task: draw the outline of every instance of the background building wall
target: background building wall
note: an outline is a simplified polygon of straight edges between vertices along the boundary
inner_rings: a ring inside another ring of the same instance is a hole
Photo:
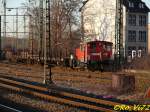
[[[85,41],[99,40],[102,41],[109,41],[113,42],[113,45],[115,45],[115,23],[116,5],[116,0],[89,0],[83,9],[83,19],[84,33]],[[128,47],[132,46],[136,48],[135,50],[138,51],[139,47],[141,47],[145,48],[145,53],[147,53],[148,49],[148,37],[147,35],[146,38],[146,42],[140,42],[139,39],[139,31],[146,31],[146,33],[148,36],[148,31],[147,33],[148,27],[147,28],[148,20],[148,13],[146,8],[140,8],[139,7],[140,4],[138,3],[142,3],[144,7],[146,7],[140,0],[136,1],[129,0],[128,2],[127,0],[123,7],[123,42],[124,52],[124,56],[128,56]],[[135,30],[136,32],[136,41],[134,42],[129,42],[128,39],[128,31],[130,30]],[[130,26],[128,23],[128,16],[129,14],[133,14],[136,15],[136,25],[134,26]],[[146,17],[146,26],[140,26],[139,23],[139,16],[141,15],[145,15]],[[132,7],[130,7],[130,5],[135,5]],[[132,11],[134,12],[130,12],[130,10]]]
[[[148,53],[150,56],[150,22],[148,25]]]
[[[147,53],[148,49],[147,45],[148,47],[148,42],[147,39],[148,41],[148,37],[147,35],[146,38],[146,42],[140,42],[139,39],[139,31],[145,31],[148,36],[148,33],[147,30],[148,32],[147,25],[146,26],[140,26],[139,23],[139,16],[141,15],[145,15],[147,20],[147,24],[148,24],[148,13],[129,13],[131,12],[127,13],[127,17],[126,15],[127,19],[126,32],[126,56],[128,53],[128,47],[131,47],[129,46],[137,48],[135,50],[137,51],[140,46],[143,47],[145,47],[145,53]],[[129,14],[133,14],[136,15],[136,26],[129,26],[128,23],[128,16]],[[129,42],[128,37],[128,32],[129,30],[133,30],[136,31],[136,41],[134,42]]]
[[[101,40],[114,41],[115,31],[115,7],[116,9],[115,3],[116,5],[115,0],[111,1],[113,0],[89,0],[89,1],[85,6],[83,9],[83,15],[84,31],[85,40],[89,41],[92,40]]]

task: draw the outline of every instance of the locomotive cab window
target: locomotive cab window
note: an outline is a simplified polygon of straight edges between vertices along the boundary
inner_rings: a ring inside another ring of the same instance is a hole
[[[106,49],[108,50],[106,51],[111,51],[112,50],[112,46],[111,45],[107,45]]]
[[[91,43],[90,45],[90,49],[96,49],[96,43]]]

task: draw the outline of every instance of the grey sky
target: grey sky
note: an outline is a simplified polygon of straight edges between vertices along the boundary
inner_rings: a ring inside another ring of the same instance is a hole
[[[28,1],[29,0],[6,0],[7,2],[7,7],[10,8],[20,7],[22,5],[20,4]],[[150,8],[150,0],[141,0],[144,1],[146,3],[149,8]],[[150,13],[149,15],[149,24],[150,22]],[[14,13],[17,13],[15,11],[14,9]],[[4,0],[0,0],[2,2]],[[10,12],[13,13],[13,11]],[[1,3],[0,6],[2,5]],[[21,24],[21,26],[22,26],[22,25]]]
[[[7,0],[8,6],[9,7],[16,7],[20,6],[21,3],[29,0]],[[150,8],[150,0],[141,0],[145,2],[146,2],[147,6],[149,6]]]
[[[26,1],[29,1],[27,0],[7,0],[7,6],[10,7],[17,7],[22,5],[20,4]],[[141,0],[144,1],[146,3],[149,8],[150,8],[150,0]],[[149,23],[150,21],[150,13],[149,15]]]
[[[17,7],[22,5],[20,4],[24,2],[28,0],[7,0],[7,7]]]

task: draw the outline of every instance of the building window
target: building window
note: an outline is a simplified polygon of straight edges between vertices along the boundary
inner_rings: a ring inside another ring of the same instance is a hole
[[[145,15],[140,15],[139,18],[139,26],[146,26],[146,22],[147,20]]]
[[[136,31],[132,30],[129,30],[128,33],[128,42],[136,42]]]
[[[135,8],[134,7],[134,3],[133,2],[129,2],[129,7]]]
[[[90,46],[91,49],[96,49],[96,43],[91,43]]]
[[[128,56],[131,56],[132,55],[132,51],[135,50],[136,50],[136,46],[128,46]]]
[[[140,3],[139,4],[139,8],[144,8],[144,4]]]
[[[147,41],[146,36],[147,38],[146,31],[139,31],[139,42],[146,42]]]
[[[129,15],[128,20],[129,18],[128,23],[131,27],[132,26],[136,26],[136,15],[130,14]]]

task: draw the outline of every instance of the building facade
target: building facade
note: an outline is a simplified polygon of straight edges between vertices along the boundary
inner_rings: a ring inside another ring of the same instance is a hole
[[[115,28],[115,21],[111,21],[114,20],[115,20],[115,0],[111,1],[113,0],[89,0],[85,6],[83,7],[82,12],[83,18],[84,35],[84,39],[85,41],[98,40],[102,40],[113,41],[114,34]]]
[[[145,3],[140,0],[126,0],[125,2],[124,0],[125,12],[125,17],[124,15],[125,21],[124,29],[125,33],[124,35],[125,45],[125,55],[128,56],[132,56],[132,58],[134,54],[137,55],[139,55],[139,57],[148,53],[148,15],[149,9],[145,4]]]
[[[148,53],[150,56],[150,24],[148,24]]]
[[[140,0],[124,0],[123,3],[123,42],[124,52],[124,56],[133,56],[133,50],[135,54],[138,54],[138,52],[141,52],[143,55],[148,53],[148,15],[149,9],[146,5],[145,3]],[[86,41],[99,40],[110,41],[114,43],[115,45],[115,24],[116,4],[116,0],[89,0],[82,10],[83,18],[84,36],[84,40]]]

